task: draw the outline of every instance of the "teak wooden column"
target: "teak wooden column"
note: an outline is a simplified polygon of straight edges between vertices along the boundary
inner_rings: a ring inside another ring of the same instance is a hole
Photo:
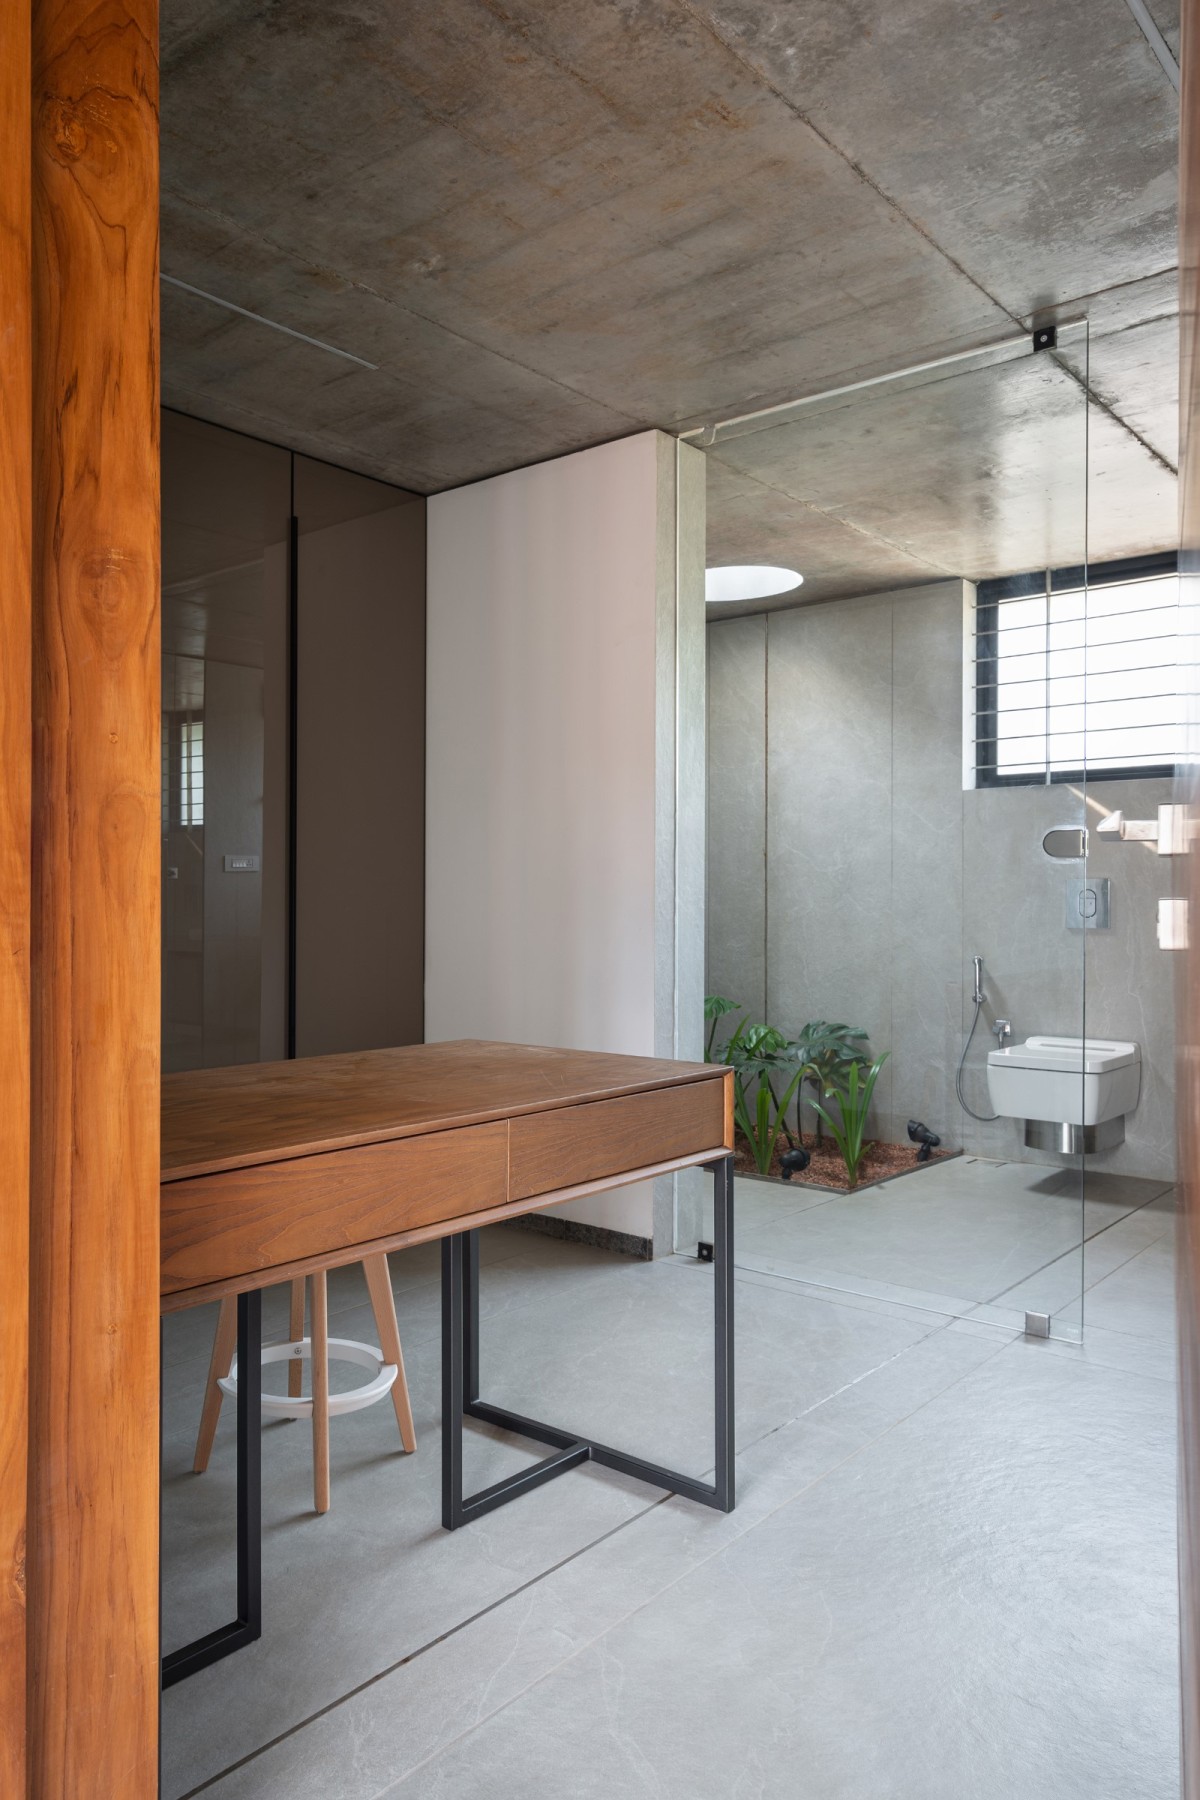
[[[1177,1000],[1179,1043],[1177,1110],[1183,1215],[1178,1267],[1181,1395],[1180,1518],[1183,1791],[1187,1800],[1200,1800],[1200,837],[1200,674],[1195,637],[1200,621],[1200,0],[1186,0],[1182,9],[1182,69],[1180,249],[1181,291],[1181,567],[1184,572],[1184,630],[1191,650],[1180,662],[1189,740],[1177,787],[1192,829],[1188,852],[1181,860],[1182,893],[1187,900],[1189,947],[1182,964]]]
[[[29,972],[31,489],[30,104],[30,18],[26,6],[0,6],[0,395],[0,1283],[0,1668],[0,1795],[21,1796],[25,1790],[25,1540],[28,1418]]]
[[[29,1791],[34,1800],[151,1800],[157,1789],[158,1569],[159,632],[157,0],[32,0],[33,520],[33,774],[31,1274],[28,1616]]]

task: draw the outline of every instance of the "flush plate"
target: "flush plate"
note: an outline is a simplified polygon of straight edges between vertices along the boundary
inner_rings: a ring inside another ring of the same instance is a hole
[[[1106,930],[1110,928],[1110,878],[1103,877],[1071,881],[1066,886],[1066,927],[1072,930]]]

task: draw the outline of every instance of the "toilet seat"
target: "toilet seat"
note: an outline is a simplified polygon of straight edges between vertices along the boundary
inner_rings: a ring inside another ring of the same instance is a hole
[[[1051,1036],[1032,1036],[1023,1043],[989,1053],[988,1061],[992,1066],[1096,1075],[1108,1073],[1140,1061],[1140,1047],[1134,1042],[1092,1038],[1087,1039]]]

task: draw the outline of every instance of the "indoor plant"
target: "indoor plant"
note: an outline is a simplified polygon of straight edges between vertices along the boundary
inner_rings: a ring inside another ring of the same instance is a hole
[[[724,1062],[734,1070],[734,1114],[736,1126],[746,1141],[758,1172],[767,1175],[781,1133],[792,1142],[785,1115],[807,1070],[799,1060],[796,1045],[775,1027],[742,1018],[719,1051],[715,1045],[720,1019],[743,1012],[738,1004],[722,996],[705,996],[705,1017],[708,1028],[704,1060]]]
[[[842,1078],[835,1078],[824,1087],[825,1097],[836,1100],[839,1116],[836,1120],[820,1101],[814,1102],[816,1111],[829,1127],[842,1154],[851,1188],[855,1186],[867,1145],[865,1138],[868,1111],[874,1088],[888,1053],[884,1051],[864,1072],[864,1065],[857,1060],[851,1063]]]
[[[830,1084],[844,1079],[851,1066],[866,1067],[868,1059],[864,1053],[868,1035],[866,1031],[843,1023],[819,1020],[806,1023],[794,1044],[797,1059],[805,1065],[797,1103],[797,1128],[799,1143],[803,1144],[802,1109],[804,1083],[811,1080],[820,1092],[828,1089]],[[817,1140],[821,1141],[822,1113],[818,1106]]]
[[[759,1174],[768,1174],[780,1134],[792,1141],[786,1122],[787,1111],[805,1074],[805,1065],[797,1063],[794,1048],[785,1035],[770,1025],[742,1023],[726,1046],[724,1059],[734,1070],[734,1115],[736,1125],[746,1139]]]

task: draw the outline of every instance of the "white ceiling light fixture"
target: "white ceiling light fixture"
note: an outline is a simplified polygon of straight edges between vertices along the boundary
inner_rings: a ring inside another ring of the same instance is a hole
[[[802,585],[803,577],[798,571],[772,565],[734,565],[707,569],[706,574],[706,601],[713,603],[726,603],[759,599],[787,593]]]

